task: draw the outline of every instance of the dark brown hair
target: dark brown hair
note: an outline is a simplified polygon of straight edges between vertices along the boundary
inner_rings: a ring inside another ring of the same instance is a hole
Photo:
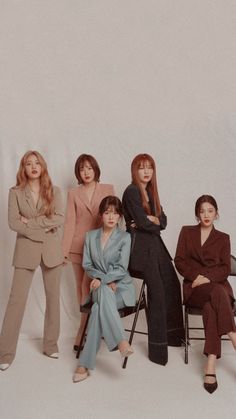
[[[217,213],[218,212],[218,208],[216,200],[210,195],[201,195],[197,200],[195,204],[195,215],[198,219],[200,213],[201,205],[204,203],[208,203],[212,205],[215,209]]]
[[[147,201],[139,178],[138,171],[142,163],[148,162],[153,168],[153,173],[152,178],[147,185],[147,189],[151,194],[153,198],[155,210],[155,216],[159,216],[161,212],[161,207],[160,202],[157,185],[156,171],[156,167],[154,159],[148,154],[144,153],[145,154],[140,154],[136,156],[133,160],[131,164],[132,183],[136,185],[139,189],[141,194],[142,200],[142,204],[147,214],[151,214],[150,206]]]
[[[82,184],[83,182],[80,173],[81,168],[83,167],[86,161],[90,164],[94,171],[95,175],[94,180],[97,182],[101,181],[100,180],[100,168],[97,161],[96,160],[92,155],[86,154],[81,154],[77,159],[75,165],[74,172],[79,184]]]
[[[102,199],[99,206],[99,215],[102,216],[105,211],[107,211],[110,206],[114,207],[114,210],[121,216],[123,215],[122,206],[122,204],[119,198],[115,196],[109,195]]]

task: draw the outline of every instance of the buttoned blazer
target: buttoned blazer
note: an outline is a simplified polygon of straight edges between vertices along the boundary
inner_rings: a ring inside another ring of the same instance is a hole
[[[129,234],[118,228],[115,229],[112,233],[104,248],[101,247],[101,240],[102,228],[101,228],[87,232],[84,246],[83,261],[82,265],[89,278],[99,278],[102,284],[108,284],[111,282],[115,281],[117,286],[117,290],[121,295],[126,306],[133,306],[135,303],[135,290],[132,279],[127,270],[129,261],[131,239]]]
[[[114,195],[114,190],[113,185],[97,183],[95,189],[94,193],[90,202],[89,201],[86,194],[84,185],[82,184],[69,190],[67,200],[67,206],[63,238],[62,244],[64,256],[68,257],[69,253],[82,254],[85,237],[86,232],[99,227],[100,225],[100,218],[98,215],[99,204],[103,198],[109,195]]]
[[[34,269],[41,263],[41,258],[47,267],[53,267],[62,263],[63,257],[61,242],[61,238],[59,232],[60,228],[63,224],[64,219],[61,193],[59,188],[54,185],[54,203],[55,207],[54,214],[50,217],[41,214],[42,201],[40,197],[36,206],[28,185],[23,190],[18,187],[14,187],[9,190],[8,211],[8,221],[10,229],[17,232],[16,242],[13,259],[13,266],[20,268]],[[28,223],[24,224],[20,219],[22,215],[28,219]]]
[[[191,295],[193,290],[191,286],[193,282],[199,274],[205,276],[212,282],[217,282],[222,284],[226,289],[229,295],[233,298],[233,292],[227,278],[230,273],[230,238],[228,234],[219,231],[214,228],[211,231],[209,236],[203,245],[201,245],[201,232],[200,225],[194,226],[186,226],[182,227],[179,237],[174,262],[178,271],[184,278],[183,286],[184,298],[185,303]]]

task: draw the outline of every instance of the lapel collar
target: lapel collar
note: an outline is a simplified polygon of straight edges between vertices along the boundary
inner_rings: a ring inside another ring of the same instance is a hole
[[[86,193],[85,188],[83,184],[82,183],[79,187],[80,198],[81,200],[87,208],[89,211],[90,212],[92,213],[92,208],[91,203],[93,199],[93,196],[91,201],[90,203]],[[95,188],[96,190],[96,185]]]
[[[27,202],[34,214],[35,214],[36,210],[36,206],[32,195],[30,189],[29,185],[27,184],[24,190],[26,202]]]
[[[202,252],[201,239],[201,235],[200,224],[199,224],[195,226],[193,230],[192,241],[193,241],[193,245],[200,258],[202,259]]]
[[[96,246],[100,262],[102,269],[103,269],[105,273],[107,270],[104,258],[104,249],[102,249],[101,244],[101,240],[102,228],[101,228],[97,230],[96,241]]]
[[[105,256],[105,255],[109,250],[112,245],[113,247],[113,244],[117,238],[119,234],[119,230],[118,227],[116,227],[111,234],[111,235],[108,240],[103,250],[104,258]]]

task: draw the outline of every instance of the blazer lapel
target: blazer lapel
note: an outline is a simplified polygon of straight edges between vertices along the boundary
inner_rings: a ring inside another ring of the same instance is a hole
[[[27,203],[31,209],[33,213],[33,215],[36,215],[37,211],[35,203],[28,184],[27,186],[26,184],[25,190],[24,188],[25,198]]]
[[[117,250],[116,242],[119,236],[119,230],[117,226],[114,231],[112,233],[103,250],[103,257],[105,265],[106,263],[107,258],[109,260],[111,259],[111,255],[114,251],[116,254]]]
[[[98,259],[100,263],[101,267],[101,268],[105,273],[107,270],[107,269],[104,258],[104,249],[102,249],[101,244],[101,240],[102,228],[100,228],[97,232],[96,241],[95,239],[96,245],[96,247],[98,255],[99,256]]]
[[[201,237],[201,233],[200,226],[199,224],[195,226],[192,231],[192,243],[194,248],[196,252],[200,258],[201,259],[203,259],[202,254]]]
[[[80,185],[78,189],[79,191],[79,196],[81,200],[87,208],[88,209],[91,214],[92,212],[91,202],[89,202],[89,200],[85,191],[85,189],[84,185]]]

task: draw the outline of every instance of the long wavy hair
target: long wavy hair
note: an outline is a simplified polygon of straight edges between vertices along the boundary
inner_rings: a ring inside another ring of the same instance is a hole
[[[30,150],[25,153],[20,162],[20,165],[16,177],[16,187],[23,189],[25,188],[28,182],[28,178],[26,174],[26,169],[25,171],[27,161],[30,156],[33,155],[37,158],[41,166],[40,187],[40,196],[42,200],[43,204],[41,210],[41,214],[51,217],[54,212],[54,195],[52,182],[48,173],[47,165],[44,159],[41,154],[37,151],[33,150]]]
[[[159,196],[158,192],[156,172],[156,167],[154,159],[148,154],[144,153],[145,154],[138,154],[133,160],[131,164],[132,183],[136,185],[139,189],[141,194],[143,207],[147,214],[151,215],[151,210],[148,202],[145,196],[139,177],[138,171],[141,165],[147,163],[147,162],[151,165],[153,170],[153,174],[151,179],[148,183],[147,190],[152,196],[155,209],[155,216],[159,216],[161,212],[161,208]]]

